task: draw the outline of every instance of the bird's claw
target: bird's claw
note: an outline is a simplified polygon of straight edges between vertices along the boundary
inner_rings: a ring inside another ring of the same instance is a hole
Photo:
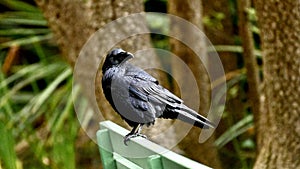
[[[124,143],[127,147],[128,146],[127,142],[130,141],[131,138],[140,137],[147,139],[148,139],[146,135],[138,133],[133,133],[135,134],[127,134],[124,138]]]

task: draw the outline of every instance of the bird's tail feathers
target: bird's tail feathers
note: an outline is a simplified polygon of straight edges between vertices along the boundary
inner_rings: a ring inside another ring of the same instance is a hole
[[[179,109],[176,110],[177,114],[178,112],[178,116],[177,118],[183,121],[198,127],[207,129],[208,128],[215,128],[216,126],[206,118],[203,116],[197,113],[193,110],[183,104],[181,104]]]

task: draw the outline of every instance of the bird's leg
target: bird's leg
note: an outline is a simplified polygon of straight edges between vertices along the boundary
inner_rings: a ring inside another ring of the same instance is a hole
[[[143,125],[140,124],[137,130],[136,135],[137,136],[143,137],[143,138],[147,139],[147,136],[143,134],[141,134],[142,129]]]
[[[124,143],[127,147],[127,143],[131,138],[135,137],[136,130],[138,129],[139,125],[135,126],[134,126],[132,130],[131,129],[130,133],[127,134],[124,138]]]
[[[124,143],[127,147],[127,142],[132,138],[138,137],[139,136],[147,139],[147,136],[140,133],[142,129],[142,126],[144,125],[139,124],[136,126],[134,126],[130,133],[125,136],[124,139]]]

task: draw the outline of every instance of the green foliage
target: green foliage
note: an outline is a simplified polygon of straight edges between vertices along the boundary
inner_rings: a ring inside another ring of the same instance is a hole
[[[9,9],[0,13],[0,36],[6,39],[4,41],[0,40],[0,49],[6,48],[11,46],[22,45],[27,45],[40,42],[51,39],[52,35],[49,30],[47,26],[47,21],[44,19],[42,14],[38,8],[32,5],[22,1],[12,0],[0,0],[0,4]]]
[[[0,3],[1,4],[6,6],[13,10],[19,11],[23,11],[34,12],[34,13],[40,11],[34,6],[32,6],[32,5],[25,2],[20,1],[16,0],[1,0]]]
[[[57,47],[51,42],[52,36],[46,22],[38,8],[25,2],[13,0],[0,0],[0,4],[8,9],[0,14],[0,57],[1,65],[3,65],[6,57],[18,57],[18,64],[11,64],[7,75],[0,71],[0,131],[1,135],[0,140],[1,144],[0,148],[1,166],[9,169],[22,168],[60,168],[71,169],[76,168],[75,149],[75,145],[79,127],[73,108],[73,104],[71,95],[72,85],[72,71],[70,66],[62,60],[58,53]],[[8,49],[13,48],[15,46],[20,46],[18,54],[11,56],[8,55]]]
[[[2,136],[0,138],[1,145],[0,148],[0,159],[3,161],[5,168],[10,169],[16,169],[16,160],[17,162],[16,154],[14,150],[14,145],[15,147],[14,141],[11,130],[6,128],[5,124],[3,124],[0,120],[0,132]]]
[[[252,114],[245,117],[237,123],[232,126],[225,132],[216,140],[215,141],[215,145],[219,148],[221,148],[226,144],[234,139],[238,136],[244,133],[248,130],[253,127],[253,116]]]
[[[213,12],[211,16],[207,16],[203,17],[203,24],[208,27],[214,27],[212,28],[222,29],[220,30],[224,29],[224,28],[221,22],[222,22],[223,19],[225,19],[225,15],[223,13],[219,12]]]

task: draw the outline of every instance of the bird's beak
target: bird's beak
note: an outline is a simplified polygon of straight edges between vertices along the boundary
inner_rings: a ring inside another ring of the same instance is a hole
[[[126,56],[127,60],[135,57],[134,56],[132,53],[128,52],[125,54],[127,54],[127,58]]]
[[[126,52],[126,56],[123,61],[124,62],[125,62],[130,59],[134,57],[134,55],[132,53],[128,52]]]
[[[129,60],[130,59],[134,57],[135,56],[131,53],[129,52],[126,52],[126,55],[121,55],[123,56],[121,64],[123,64]]]

